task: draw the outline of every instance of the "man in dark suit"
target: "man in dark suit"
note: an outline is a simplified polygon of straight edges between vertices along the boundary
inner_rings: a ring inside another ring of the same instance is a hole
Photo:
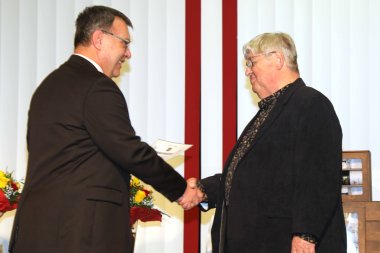
[[[324,95],[312,88],[306,86],[299,76],[296,48],[290,36],[283,33],[265,33],[256,37],[244,46],[244,54],[246,61],[246,74],[250,80],[253,90],[261,100],[259,104],[260,110],[243,131],[227,161],[222,175],[215,175],[196,183],[206,194],[205,200],[210,208],[216,207],[215,217],[212,229],[212,244],[214,253],[342,253],[346,252],[346,238],[341,196],[341,151],[342,134],[339,121],[331,103]],[[195,186],[196,179],[188,179],[190,185]]]
[[[15,219],[10,246],[10,252],[17,253],[132,253],[129,217],[129,182],[131,173],[152,186],[172,201],[181,201],[185,206],[190,207],[198,203],[202,196],[198,190],[188,187],[185,180],[156,154],[154,150],[136,135],[130,121],[126,102],[120,90],[111,78],[119,76],[122,63],[132,56],[129,48],[130,36],[128,28],[133,26],[131,22],[122,12],[103,6],[93,6],[85,9],[76,19],[75,52],[69,60],[48,76],[39,86],[32,98],[29,113],[27,138],[29,155],[27,175],[24,188]]]

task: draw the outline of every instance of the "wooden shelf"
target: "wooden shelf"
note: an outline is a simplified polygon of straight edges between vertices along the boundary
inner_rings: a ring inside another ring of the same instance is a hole
[[[362,187],[362,195],[343,195],[342,193],[343,206],[345,214],[348,246],[354,247],[352,246],[354,245],[359,247],[359,253],[380,253],[380,201],[372,201],[371,190],[372,192],[371,181],[371,161],[370,152],[365,150],[366,151],[344,151],[342,157],[342,165],[342,170],[361,171],[361,181],[361,185],[342,185],[342,189],[344,187],[349,190],[353,187]],[[359,159],[362,165],[354,163],[354,168],[350,168],[350,163],[343,164],[344,160],[350,160],[353,159]],[[351,176],[351,173],[345,173],[345,182],[347,182],[353,178],[346,178]],[[349,236],[353,232],[355,236]],[[347,166],[345,170],[343,166]]]
[[[372,199],[371,186],[371,182],[370,151],[366,150],[360,151],[343,151],[342,156],[342,171],[362,171],[362,184],[342,185],[342,189],[344,187],[348,188],[359,187],[363,188],[362,189],[362,194],[342,194],[343,202],[360,201],[371,201]],[[352,159],[357,159],[361,161],[361,168],[343,168],[343,161],[350,160],[354,160]]]
[[[366,202],[354,201],[344,203],[343,207],[344,207],[345,216],[349,213],[354,213],[358,214],[358,235],[359,249],[359,253],[380,253],[380,201],[370,201]]]

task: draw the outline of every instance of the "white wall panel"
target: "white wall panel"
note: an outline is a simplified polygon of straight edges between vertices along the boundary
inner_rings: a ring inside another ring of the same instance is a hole
[[[322,0],[318,1],[313,1],[312,9],[313,9],[312,21],[311,28],[313,41],[311,47],[311,66],[313,66],[311,69],[311,74],[310,78],[314,81],[308,83],[311,87],[314,84],[318,84],[322,93],[331,98],[331,72],[332,74],[331,65],[331,51],[330,47],[331,39],[331,0]],[[303,73],[303,67],[299,70]],[[320,73],[325,73],[321,76]]]
[[[131,32],[132,34],[132,43],[131,45],[132,57],[129,62],[130,70],[130,80],[129,89],[127,93],[128,103],[130,110],[130,114],[133,125],[137,131],[138,135],[147,136],[147,117],[140,117],[139,115],[147,115],[147,90],[148,76],[147,74],[148,58],[148,0],[132,0],[130,4],[130,18],[133,22],[134,28]]]
[[[94,5],[94,1],[92,0],[71,0],[69,1],[74,1],[75,10],[74,17],[75,17],[74,20],[75,22],[75,19],[82,10],[86,7],[92,5]]]
[[[372,154],[371,158],[372,160],[372,188],[373,198],[380,201],[380,123],[380,115],[379,111],[380,105],[379,93],[380,95],[379,75],[380,65],[378,48],[380,44],[380,31],[379,27],[380,21],[380,15],[378,15],[380,8],[380,1],[376,0],[369,0],[369,15],[368,19],[369,27],[369,38],[367,42],[363,47],[369,46],[368,54],[369,54],[368,68],[369,72],[368,75],[369,79],[368,84],[360,81],[359,84],[365,89],[366,85],[369,93],[369,101],[368,108],[365,109],[365,113],[369,113],[369,119],[367,123],[369,134],[369,143],[368,147]],[[364,129],[365,132],[368,129]]]
[[[18,113],[19,108],[17,99],[19,88],[17,84],[19,79],[18,72],[18,60],[19,54],[18,47],[20,40],[18,31],[20,26],[18,18],[20,13],[18,1],[1,1],[0,18],[0,100],[0,169],[5,170],[8,166],[8,170],[11,171],[15,169],[17,165],[17,153],[18,149],[17,145],[18,139],[17,133]],[[6,246],[9,236],[13,220],[14,211],[8,213],[1,219],[0,228],[0,242]]]
[[[222,133],[223,129],[222,120],[222,114],[223,104],[222,97],[223,96],[222,69],[222,0],[209,0],[207,1],[201,1],[201,81],[201,177],[204,178],[222,172],[223,166],[222,149],[223,151],[223,140]],[[209,231],[213,218],[214,210],[201,213],[201,237],[200,246],[201,252],[205,252],[211,246],[209,240]]]
[[[273,30],[275,27],[276,19],[273,17],[275,17],[276,7],[276,1],[274,0],[257,0],[257,16],[251,16],[253,22],[257,23],[257,27],[259,31],[260,32],[264,32],[269,30]]]
[[[15,169],[17,178],[23,178],[26,172],[27,162],[26,132],[26,126],[27,116],[30,100],[31,97],[37,85],[37,68],[36,64],[37,50],[36,52],[37,45],[36,40],[30,38],[35,38],[37,33],[37,5],[32,1],[28,1],[19,6],[20,13],[19,18],[20,22],[19,35],[19,46],[18,65],[17,69],[18,83],[13,86],[18,87],[18,98],[14,100],[18,102],[18,110],[15,116],[17,116],[17,165],[10,169]]]
[[[276,31],[282,31],[287,30],[289,34],[293,34],[293,26],[295,15],[294,16],[295,9],[295,5],[294,0],[276,0],[275,9],[275,17],[274,15]]]
[[[300,71],[303,78],[305,82],[310,84],[311,79],[312,59],[311,48],[313,43],[312,42],[313,39],[312,34],[313,29],[312,24],[312,19],[313,15],[312,10],[312,1],[294,0],[294,29],[292,34],[289,28],[283,32],[289,33],[293,38],[295,42],[297,49],[298,54],[304,56],[298,58],[298,62]]]
[[[131,84],[131,73],[132,75],[131,68],[131,61],[134,61],[135,56],[134,53],[134,48],[135,44],[134,39],[134,29],[129,29],[130,34],[132,43],[130,45],[131,50],[132,54],[132,59],[129,61],[124,62],[123,66],[122,67],[122,73],[124,73],[114,80],[119,86],[126,100],[129,107],[130,108],[129,102],[130,93],[131,93],[129,89],[131,85],[138,85],[138,83],[134,84]],[[130,6],[132,1],[128,0],[113,0],[111,6],[122,12],[128,16],[131,20],[134,27],[135,26],[135,22],[132,18],[130,12],[131,10]],[[135,123],[132,118],[133,127]]]
[[[37,57],[36,61],[37,69],[37,82],[38,84],[45,78],[48,73],[57,67],[56,58],[56,44],[57,40],[56,33],[56,27],[57,23],[56,18],[56,1],[46,0],[37,0],[37,32],[35,37],[31,38],[37,41]],[[23,4],[23,1],[20,1],[20,4]]]
[[[55,60],[55,67],[60,65],[67,60],[74,48],[73,43],[74,45],[75,21],[76,16],[75,11],[75,5],[73,0],[66,0],[64,1],[56,1],[56,8],[54,13],[56,21],[56,25],[51,32],[51,36],[55,35],[56,39],[55,54],[56,55]]]
[[[369,114],[365,112],[369,109],[369,93],[368,86],[362,84],[369,84],[369,52],[368,41],[369,37],[368,30],[368,14],[369,10],[368,1],[364,1],[350,0],[350,10],[349,14],[350,18],[350,34],[349,32],[350,49],[348,53],[350,55],[349,68],[348,74],[350,81],[349,86],[350,92],[349,97],[347,100],[350,107],[350,126],[353,131],[350,131],[348,138],[353,145],[352,146],[358,149],[368,149],[369,139],[369,131],[361,131],[360,133],[354,130],[365,129],[368,129]]]
[[[258,21],[259,9],[258,4],[259,0],[238,0],[238,34],[237,51],[238,63],[237,74],[238,78],[237,97],[238,97],[237,104],[237,108],[238,110],[237,115],[238,119],[237,130],[238,137],[246,125],[251,119],[252,117],[258,110],[257,104],[258,98],[251,90],[251,86],[245,75],[245,64],[242,47],[246,43],[255,35],[261,33],[259,32]]]
[[[331,2],[331,30],[330,28],[331,35],[330,46],[326,45],[331,51],[331,55],[329,60],[331,65],[331,76],[325,76],[330,79],[331,91],[331,98],[340,121],[343,131],[344,136],[343,139],[343,146],[346,147],[349,145],[349,138],[350,126],[349,122],[350,118],[349,87],[350,79],[348,73],[348,63],[352,60],[349,51],[350,44],[349,37],[350,30],[349,13],[349,4],[347,1],[337,0]],[[326,74],[323,72],[315,73],[316,76]],[[341,60],[345,58],[345,62]]]
[[[18,32],[19,26],[19,21],[17,17],[19,14],[19,4],[15,1],[6,1],[2,3],[2,7],[0,15],[1,23],[1,35],[0,40],[1,46],[0,53],[1,57],[0,62],[0,80],[2,85],[0,87],[0,112],[2,125],[0,123],[0,143],[3,143],[0,147],[0,167],[3,168],[7,166],[11,169],[11,168],[16,166],[16,156],[17,124],[17,118],[18,106],[17,104],[18,88],[17,84],[18,80],[17,70],[18,66],[18,57],[19,53],[17,49],[19,42],[19,36]],[[13,13],[9,11],[13,9]]]
[[[184,135],[183,128],[184,130],[185,92],[185,28],[185,0],[167,0],[166,11],[166,67],[166,98],[168,98],[166,109],[166,137],[171,140],[184,141]],[[181,172],[184,168],[176,168]]]
[[[135,64],[131,62],[131,74],[140,77],[135,81],[131,81],[130,89],[140,90],[141,95],[134,98],[130,97],[131,102],[140,102],[139,108],[146,108],[146,112],[136,111],[138,117],[146,120],[145,124],[146,131],[141,137],[149,143],[153,143],[158,137],[182,143],[184,139],[184,33],[184,1],[171,2],[163,0],[157,1],[132,1],[132,6],[139,8],[140,12],[135,12],[133,8],[131,14],[135,13],[140,23],[134,30],[136,39],[133,44],[138,48],[134,54],[135,58],[142,56],[144,62],[140,61],[135,69]],[[171,217],[165,217],[160,225],[156,223],[139,224],[135,252],[163,252],[177,252],[182,250],[183,240],[183,210],[175,203],[171,203],[156,192],[155,197],[155,205]],[[181,163],[178,167],[178,162],[174,162],[175,169],[183,174],[183,167]],[[141,32],[144,36],[137,36],[137,32]],[[137,39],[144,39],[144,41],[137,41]],[[145,14],[141,15],[144,9]]]
[[[114,7],[112,4],[112,0],[93,0],[92,3],[92,5],[102,5]]]
[[[148,77],[147,84],[147,100],[144,102],[148,105],[147,116],[148,121],[147,124],[147,139],[151,142],[165,135],[166,113],[165,109],[167,105],[170,105],[170,97],[166,97],[166,83],[167,85],[166,76],[166,64],[167,46],[166,48],[167,34],[166,17],[167,13],[165,0],[157,0],[149,2],[147,14],[148,21],[148,25],[147,29],[148,33],[147,41],[148,45],[146,51],[148,60],[144,73]]]
[[[210,0],[208,1],[202,1],[201,11],[202,9],[201,18],[202,25],[201,38],[202,38],[201,45],[202,50],[201,55],[201,95],[201,134],[202,139],[201,144],[202,148],[201,163],[202,172],[201,177],[207,177],[222,172],[222,129],[222,85],[223,87],[222,78],[222,0]]]
[[[185,110],[185,45],[185,0],[167,0],[165,5],[166,9],[166,17],[165,24],[161,24],[166,27],[165,34],[165,55],[164,59],[158,59],[160,62],[165,63],[165,70],[161,70],[165,73],[165,100],[159,103],[165,102],[165,111],[165,131],[163,136],[169,140],[180,142],[184,142],[185,116],[184,114]],[[164,247],[162,252],[181,252],[183,241],[183,219],[184,211],[175,203],[171,203],[165,199],[161,198],[165,205],[165,212],[170,212],[170,218],[165,217],[164,229],[162,238],[165,242]],[[181,175],[184,175],[183,158],[180,164],[172,164]],[[150,43],[156,43],[153,38]],[[154,81],[151,85],[157,85]],[[160,28],[155,32],[160,32]],[[150,21],[155,23],[155,20]]]

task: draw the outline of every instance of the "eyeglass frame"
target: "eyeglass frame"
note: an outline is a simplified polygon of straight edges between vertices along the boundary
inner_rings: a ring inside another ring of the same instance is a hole
[[[103,32],[105,34],[110,35],[118,39],[124,43],[125,50],[126,49],[128,48],[131,41],[127,39],[125,39],[113,33],[102,29],[101,32]]]
[[[248,68],[252,68],[257,62],[252,61],[250,58],[254,58],[259,56],[273,54],[273,53],[277,53],[277,51],[269,51],[271,52],[260,53],[255,55],[251,57],[246,59],[246,67]]]

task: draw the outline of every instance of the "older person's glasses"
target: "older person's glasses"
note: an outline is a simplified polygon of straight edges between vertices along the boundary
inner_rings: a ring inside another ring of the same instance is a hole
[[[119,36],[114,34],[114,33],[106,31],[107,30],[101,30],[103,33],[114,37],[118,39],[124,43],[124,46],[126,50],[129,47],[130,41],[131,40],[125,39]]]
[[[252,68],[257,62],[258,61],[253,61],[252,59],[262,55],[266,56],[270,54],[276,53],[278,51],[270,51],[272,52],[268,52],[257,54],[247,59],[246,60],[246,67],[248,68]]]

